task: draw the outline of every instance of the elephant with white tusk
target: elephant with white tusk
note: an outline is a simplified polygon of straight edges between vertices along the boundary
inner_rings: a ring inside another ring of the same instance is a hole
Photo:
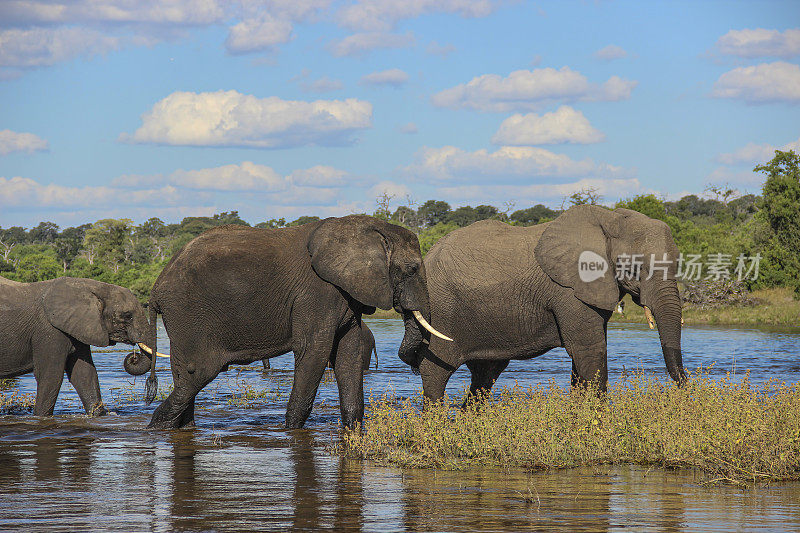
[[[362,314],[371,314],[376,308],[393,309],[410,316],[417,311],[425,328],[430,313],[425,274],[417,238],[411,231],[371,217],[351,215],[278,230],[228,226],[207,231],[175,254],[155,282],[150,299],[150,322],[154,328],[156,313],[161,313],[169,338],[174,389],[154,412],[149,427],[172,428],[193,424],[195,395],[230,364],[247,364],[293,351],[295,359],[294,381],[286,412],[286,427],[301,428],[310,414],[325,367],[332,361],[340,398],[341,422],[349,428],[363,419],[363,372],[369,339],[362,328]],[[155,358],[151,360],[151,373],[148,400],[155,394]]]
[[[667,224],[626,208],[613,210],[593,205],[572,207],[551,222],[529,227],[515,227],[496,221],[481,221],[451,233],[437,242],[424,259],[431,305],[430,325],[456,339],[451,343],[432,335],[428,344],[424,343],[425,334],[411,317],[405,316],[406,333],[399,351],[401,359],[421,373],[425,397],[435,400],[442,398],[449,376],[464,363],[472,373],[471,393],[489,389],[511,359],[529,359],[543,354],[555,347],[565,347],[572,360],[572,385],[596,381],[601,391],[607,387],[606,325],[622,296],[630,294],[635,304],[643,306],[651,328],[657,326],[668,374],[677,382],[685,380],[681,349],[681,303],[676,280],[678,251]]]
[[[106,413],[101,398],[97,373],[89,346],[105,347],[119,342],[129,344],[150,342],[148,320],[141,305],[130,290],[114,285],[87,279],[65,277],[36,283],[20,283],[0,278],[0,378],[12,377],[30,372],[34,373],[37,385],[34,414],[42,416],[52,415],[65,372],[79,396],[88,415],[95,416]]]

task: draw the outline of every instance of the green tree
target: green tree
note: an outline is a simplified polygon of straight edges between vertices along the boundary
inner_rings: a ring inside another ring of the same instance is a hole
[[[636,211],[658,220],[666,220],[666,212],[664,202],[651,193],[647,195],[641,195],[628,199],[622,200],[616,203],[615,208],[624,208]]]
[[[418,216],[422,223],[426,227],[431,227],[446,221],[447,217],[451,211],[451,207],[447,202],[435,200],[427,200],[417,211]]]
[[[267,221],[256,224],[254,227],[261,228],[278,228],[286,226],[286,222],[285,218],[274,219],[274,218]]]
[[[772,233],[767,242],[764,251],[765,258],[762,274],[767,282],[787,285],[794,288],[796,296],[800,298],[800,156],[793,151],[784,151],[776,150],[774,158],[765,164],[756,166],[753,172],[760,172],[766,176],[762,191],[761,209],[759,214],[769,226]]]
[[[459,229],[459,226],[453,223],[439,223],[434,226],[423,230],[419,235],[420,246],[423,258],[438,240],[451,232]]]
[[[288,227],[298,226],[313,222],[321,220],[316,216],[302,216],[295,220],[291,222],[286,225]]]
[[[42,281],[58,277],[61,271],[61,267],[56,259],[52,254],[44,253],[32,253],[21,258],[16,269],[18,280],[24,282],[33,282]]]
[[[88,224],[77,227],[72,227],[66,228],[54,239],[53,246],[57,259],[62,263],[62,271],[66,272],[79,253],[83,244],[86,230],[92,226]]]
[[[548,208],[542,204],[537,204],[535,206],[520,210],[514,211],[509,217],[511,221],[519,225],[528,226],[537,224],[544,221],[551,220],[557,217],[559,212]]]
[[[97,260],[100,260],[116,274],[122,266],[129,258],[130,251],[126,249],[132,234],[132,221],[128,219],[104,219],[98,221],[86,230],[83,248],[91,265]]]

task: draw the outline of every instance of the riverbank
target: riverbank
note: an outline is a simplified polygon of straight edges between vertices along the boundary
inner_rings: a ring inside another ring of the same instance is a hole
[[[540,470],[623,463],[665,467],[692,467],[707,472],[707,481],[754,482],[800,479],[800,386],[773,382],[754,387],[747,380],[737,383],[725,378],[717,380],[697,374],[683,388],[640,374],[625,378],[608,390],[608,399],[601,399],[592,391],[574,392],[555,386],[500,390],[481,404],[462,410],[452,405],[450,399],[420,412],[420,398],[401,400],[386,397],[371,400],[362,432],[343,433],[338,450],[344,455],[402,467],[460,469],[476,466],[513,467]]]
[[[792,291],[784,288],[757,290],[750,294],[758,303],[752,306],[724,306],[706,309],[701,309],[689,304],[685,305],[683,311],[684,325],[719,325],[742,326],[770,326],[800,329],[800,301],[793,299]],[[625,296],[625,317],[621,316],[615,312],[610,321],[625,323],[647,323],[643,309],[632,302],[630,296]]]
[[[768,326],[800,329],[800,301],[793,299],[791,290],[782,288],[754,291],[752,295],[759,303],[751,307],[739,306],[725,306],[708,309],[700,309],[687,304],[683,310],[684,325],[719,325],[742,326]],[[647,324],[647,322],[642,308],[634,304],[629,296],[625,296],[625,313],[624,317],[615,312],[611,318],[610,322]],[[367,315],[368,318],[387,319],[393,318],[398,319],[402,318],[395,310],[378,310],[372,315]]]

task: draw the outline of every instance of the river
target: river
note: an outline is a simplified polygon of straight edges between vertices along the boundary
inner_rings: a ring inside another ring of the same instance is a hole
[[[0,416],[0,530],[53,531],[317,531],[530,531],[560,528],[570,531],[662,530],[677,531],[782,531],[800,528],[800,482],[751,487],[703,485],[704,475],[693,471],[614,466],[533,473],[487,469],[450,472],[379,467],[367,462],[343,459],[327,451],[338,422],[337,391],[330,379],[322,384],[305,430],[288,431],[281,428],[294,363],[290,354],[272,360],[273,370],[264,375],[259,365],[236,367],[222,374],[197,397],[196,428],[176,431],[145,430],[152,409],[141,402],[145,376],[134,379],[122,371],[122,359],[130,348],[116,347],[94,353],[104,400],[113,414],[88,420],[71,385],[65,381],[52,419],[16,414]],[[777,377],[788,382],[800,381],[800,332],[712,327],[686,327],[682,336],[686,368],[709,367],[712,377],[732,373],[738,379],[747,372],[754,383]],[[395,355],[404,330],[399,319],[368,319],[376,339],[380,362],[365,375],[365,394],[418,395],[422,383]],[[657,334],[638,324],[609,324],[609,376],[613,383],[624,369],[665,372]],[[568,385],[570,365],[564,350],[554,350],[536,360],[512,362],[495,387],[555,382]],[[447,392],[459,396],[470,380],[465,368],[452,377]],[[12,382],[24,392],[36,391],[32,374]],[[171,380],[168,364],[159,370],[160,387],[168,388]],[[243,398],[242,390],[269,391],[266,398]],[[162,328],[158,347],[167,353],[170,346]]]

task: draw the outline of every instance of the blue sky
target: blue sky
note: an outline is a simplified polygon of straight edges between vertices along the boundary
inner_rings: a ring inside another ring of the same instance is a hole
[[[761,180],[751,169],[777,149],[800,148],[800,6],[795,2],[525,2],[478,0],[364,0],[346,3],[329,0],[172,0],[167,2],[120,0],[11,0],[0,3],[0,224],[30,226],[47,219],[66,227],[113,216],[140,222],[155,215],[170,223],[185,217],[237,210],[249,222],[308,214],[323,216],[375,211],[375,198],[384,191],[393,196],[392,205],[437,198],[454,205],[560,205],[566,195],[586,187],[596,187],[605,202],[652,192],[669,199],[728,183],[743,191],[758,192]]]

